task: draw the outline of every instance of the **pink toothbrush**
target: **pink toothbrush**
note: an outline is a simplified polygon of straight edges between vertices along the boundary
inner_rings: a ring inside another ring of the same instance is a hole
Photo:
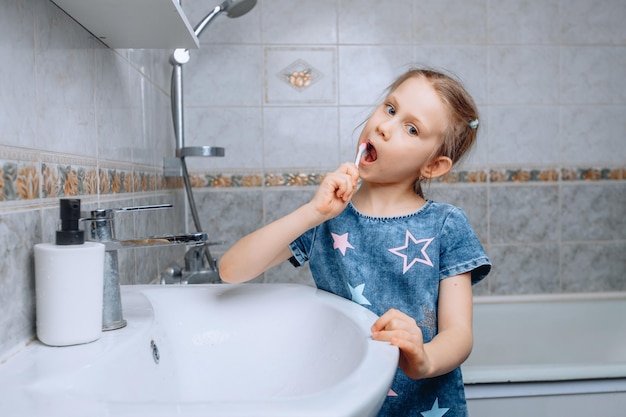
[[[361,143],[359,146],[355,161],[355,165],[358,167],[360,163],[360,161],[367,148],[367,144],[365,143]]]

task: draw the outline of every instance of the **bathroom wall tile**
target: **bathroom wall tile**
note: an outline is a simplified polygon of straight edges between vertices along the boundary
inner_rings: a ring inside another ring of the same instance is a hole
[[[133,153],[134,147],[132,142],[138,138],[141,138],[141,132],[139,124],[140,116],[138,109],[128,108],[112,108],[98,113],[98,125],[97,129],[98,143],[98,155],[103,158],[111,160],[133,163]]]
[[[559,0],[531,1],[508,0],[490,1],[487,9],[488,15],[488,39],[491,44],[557,44],[560,40],[560,27],[554,22],[559,22],[560,18]]]
[[[31,111],[36,96],[35,83],[35,58],[32,52],[34,48],[34,11],[31,3],[18,0],[6,0],[3,4],[0,16],[0,53],[6,63],[0,67],[0,96],[0,144],[28,147],[36,147],[36,131],[37,123],[36,114]]]
[[[494,106],[489,109],[489,138],[488,149],[486,153],[489,157],[490,166],[511,165],[531,166],[536,165],[552,165],[560,163],[559,128],[559,107],[555,106]]]
[[[622,166],[626,160],[626,148],[623,144],[623,132],[626,132],[626,120],[624,116],[626,109],[625,105],[615,106],[595,105],[593,106],[562,106],[561,111],[561,161],[571,166],[579,166],[583,165],[592,166]]]
[[[186,110],[186,146],[213,146],[225,148],[225,157],[212,157],[186,158],[189,171],[201,171],[242,168],[249,169],[259,169],[263,167],[263,114],[260,108],[215,108],[193,107]]]
[[[50,2],[38,2],[35,7],[35,40],[35,69],[37,98],[36,105],[38,120],[38,145],[41,149],[95,156],[95,139],[94,78],[95,70],[94,50],[99,44],[68,16]]]
[[[334,169],[339,163],[338,154],[339,145],[337,111],[332,107],[299,107],[277,108],[264,108],[264,141],[263,145],[264,167],[268,170],[273,170],[293,167],[322,169],[326,171],[329,167]]]
[[[416,43],[431,44],[484,44],[487,37],[487,18],[488,0],[472,0],[468,1],[458,0],[444,0],[433,2],[416,2],[414,13],[414,38]]]
[[[339,108],[339,117],[340,161],[354,161],[357,149],[358,141],[362,130],[365,123],[375,108],[374,106],[362,106],[349,107],[343,106]]]
[[[623,274],[626,269],[626,243],[622,242],[579,242],[563,245],[562,252],[562,291],[567,292],[622,291],[626,291],[626,279]]]
[[[229,247],[242,237],[258,229],[263,219],[263,194],[261,190],[210,190],[194,190],[194,195],[197,205],[202,228],[208,232],[210,241],[224,241],[224,245],[215,247],[215,253]],[[188,230],[195,230],[191,216],[188,213]]]
[[[343,0],[338,2],[338,8],[339,44],[410,44],[413,40],[412,30],[414,21],[413,17],[414,1],[410,0],[397,0],[383,7],[378,0]]]
[[[423,46],[418,44],[415,48],[415,61],[417,66],[442,70],[443,72],[448,73],[460,81],[478,105],[487,103],[488,67],[488,47],[477,45],[465,45],[461,46],[451,45]]]
[[[524,186],[512,187],[491,186],[489,193],[490,239],[491,244],[530,242],[558,242],[559,236],[558,222],[559,218],[559,191],[556,185],[545,185],[540,186]]]
[[[207,45],[201,49],[191,51],[191,57],[189,63],[184,66],[184,93],[185,105],[189,107],[198,106],[252,106],[261,104],[263,72],[262,67],[262,50],[260,46],[252,45],[237,45],[219,46]]]
[[[490,104],[557,104],[559,99],[559,46],[523,46],[496,46],[490,47],[489,77],[488,95]]]
[[[492,270],[487,278],[491,294],[496,295],[519,294],[537,294],[559,292],[559,249],[557,244],[530,244],[528,245],[494,245],[490,247],[489,255],[493,265]]]
[[[0,251],[4,254],[0,260],[0,302],[3,312],[0,316],[0,357],[31,338],[34,334],[35,328],[35,293],[33,244],[41,242],[40,216],[37,211],[16,213],[4,213],[0,218]]]
[[[626,48],[622,47],[584,46],[573,46],[561,48],[561,66],[562,70],[561,87],[561,99],[563,103],[574,104],[626,104],[626,84],[622,82],[623,72],[615,69],[626,67]]]
[[[123,50],[117,49],[112,51],[128,60],[131,66],[129,70],[139,72],[145,79],[150,81],[157,87],[169,93],[172,67],[169,61],[170,56],[174,50],[160,49],[127,49]]]
[[[260,0],[255,7],[245,15],[235,18],[229,18],[223,14],[214,19],[201,35],[199,39],[202,47],[209,44],[224,43],[236,44],[245,43],[259,43],[261,38],[261,8],[269,6]],[[182,6],[191,26],[195,27],[210,13],[222,2],[218,0],[213,3],[204,0],[183,0]]]
[[[0,201],[10,202],[11,201],[24,201],[30,204],[40,197],[41,176],[39,170],[39,161],[36,153],[27,151],[19,148],[4,147],[0,147]]]
[[[264,211],[263,224],[268,224],[290,213],[311,200],[316,190],[314,187],[306,187],[308,188],[296,189],[281,189],[269,190],[264,193]]]
[[[572,44],[626,44],[626,28],[623,23],[626,18],[626,4],[620,0],[560,0],[561,26],[563,41]]]
[[[339,105],[373,105],[383,98],[385,90],[394,80],[398,76],[410,68],[413,60],[413,48],[408,46],[339,46],[339,77],[341,81],[339,85]]]
[[[95,56],[96,63],[95,67],[96,83],[95,95],[98,149],[97,155],[110,160],[121,160],[127,162],[132,162],[132,140],[141,134],[137,123],[140,119],[136,106],[136,102],[131,96],[132,91],[130,79],[130,72],[127,61],[116,52],[108,49],[95,49]]]
[[[169,93],[170,90],[172,67],[169,61],[170,56],[173,51],[167,50],[152,50],[153,54],[153,65],[150,69],[150,80],[156,84],[162,90]]]
[[[306,105],[317,104],[335,104],[337,100],[336,48],[332,47],[324,48],[315,47],[309,48],[300,47],[296,48],[283,48],[274,47],[265,49],[264,102],[268,104],[302,104]]]
[[[139,99],[132,112],[136,116],[131,128],[139,132],[128,141],[132,144],[132,163],[137,164],[142,164],[150,166],[161,166],[164,155],[173,156],[175,142],[168,99],[164,100],[165,94],[147,79],[143,77],[131,77],[131,91],[136,91]]]
[[[45,153],[41,155],[42,162],[41,169],[41,198],[54,198],[84,196],[94,196],[98,194],[99,190],[99,182],[97,164],[95,160],[89,159],[72,158],[57,154],[49,154]]]
[[[147,79],[141,72],[131,69],[130,74],[129,91],[131,107],[128,111],[131,116],[126,130],[123,134],[127,141],[133,163],[138,164],[155,164],[156,155],[154,153],[156,147],[149,141],[148,134],[157,132],[162,142],[166,142],[166,136],[155,129],[159,126],[152,120],[156,114],[156,108],[159,104],[155,96],[155,85]],[[147,125],[155,126],[148,131]]]
[[[626,182],[618,181],[618,182],[594,184],[583,184],[561,185],[561,207],[562,217],[561,221],[562,237],[563,241],[593,241],[626,240]]]
[[[176,144],[172,118],[170,97],[157,88],[151,88],[146,98],[148,105],[143,106],[144,121],[143,126],[143,146],[139,148],[140,153],[149,150],[145,158],[135,157],[135,162],[140,161],[158,168],[163,168],[163,158],[174,156]]]
[[[337,40],[337,2],[333,0],[318,0],[314,2],[295,2],[291,0],[270,0],[272,1],[259,2],[262,19],[262,39],[265,44],[335,44]]]

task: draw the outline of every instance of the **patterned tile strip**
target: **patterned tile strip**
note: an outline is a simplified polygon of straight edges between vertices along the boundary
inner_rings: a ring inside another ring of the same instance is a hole
[[[70,196],[86,196],[149,192],[183,187],[182,178],[167,178],[162,175],[161,168],[134,166],[130,164],[110,163],[110,166],[99,166],[94,159],[75,157],[9,148],[0,147],[0,201],[25,201],[43,198],[56,198]],[[583,167],[579,168],[512,169],[470,170],[454,171],[432,182],[456,184],[473,183],[479,184],[556,182],[561,181],[613,181],[626,180],[626,168]],[[320,184],[325,174],[312,172],[273,172],[269,173],[192,173],[191,180],[194,188],[273,187],[315,186]]]

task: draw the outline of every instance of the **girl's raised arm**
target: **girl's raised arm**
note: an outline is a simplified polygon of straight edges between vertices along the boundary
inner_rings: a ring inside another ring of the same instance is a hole
[[[274,266],[288,259],[292,255],[288,245],[309,229],[318,225],[325,221],[338,215],[346,206],[355,191],[358,178],[358,170],[353,163],[345,163],[335,171],[326,175],[312,200],[289,214],[273,222],[244,237],[234,244],[222,257],[219,264],[220,277],[226,282],[235,283],[241,283],[252,279]]]

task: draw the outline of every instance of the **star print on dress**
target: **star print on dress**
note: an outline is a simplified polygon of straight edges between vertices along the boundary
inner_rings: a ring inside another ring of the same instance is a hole
[[[348,241],[348,233],[347,233],[340,235],[333,233],[331,233],[334,242],[333,245],[333,249],[339,249],[344,257],[346,253],[347,248],[355,249],[354,248]]]
[[[364,287],[365,289],[365,285],[364,283],[354,287],[352,287],[349,283],[348,285],[350,290],[351,296],[352,301],[362,305],[371,305],[371,304],[367,298],[363,295]]]
[[[437,320],[435,312],[429,309],[425,306],[421,306],[424,314],[424,318],[417,323],[421,328],[426,329],[430,331],[430,335],[434,336],[437,324]]]
[[[396,248],[388,249],[388,251],[402,258],[403,258],[403,275],[417,262],[433,267],[433,264],[426,251],[428,247],[435,238],[423,239],[416,239],[408,229],[406,232],[404,245]],[[420,251],[421,257],[413,257],[409,264],[408,260],[409,255],[403,252],[408,252],[412,251],[411,246],[423,244]],[[411,240],[412,244],[409,243]]]
[[[421,413],[423,417],[442,417],[450,409],[448,408],[439,408],[438,402],[438,398],[436,398],[432,408],[429,410]]]

